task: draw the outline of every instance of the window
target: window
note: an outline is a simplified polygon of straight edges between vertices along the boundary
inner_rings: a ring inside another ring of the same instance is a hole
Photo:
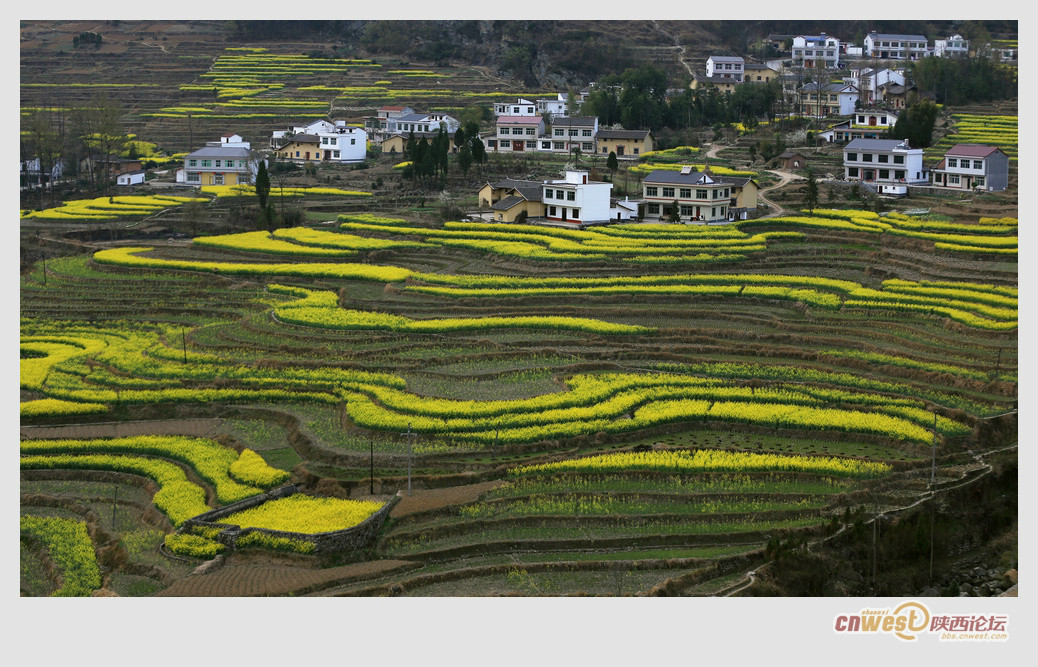
[[[557,141],[553,142],[553,148],[556,150],[561,150],[565,149],[565,142],[560,141]]]
[[[506,127],[501,127],[503,128],[499,128],[499,134],[503,136],[508,135],[510,135],[510,129]]]
[[[534,141],[529,141],[529,140],[525,142],[526,146],[526,148],[531,149],[535,149],[536,147],[536,142]]]
[[[351,138],[351,145],[355,145],[356,144],[356,140],[355,138]]]
[[[675,188],[671,187],[662,187],[662,197],[674,197]]]
[[[581,150],[589,152],[593,151],[593,143],[591,142],[583,142],[581,145]]]
[[[654,197],[658,196],[658,188],[655,186],[646,186],[645,191],[645,197]]]
[[[213,174],[213,185],[224,185],[224,174]]]
[[[887,123],[887,117],[885,116],[883,116],[879,118],[879,124],[884,125],[888,124]]]
[[[856,118],[858,118],[858,124],[864,124],[866,123],[865,116],[861,115],[860,115]]]
[[[529,114],[533,114],[534,110],[533,107],[527,107],[527,113]]]
[[[685,199],[691,199],[691,188],[681,188],[679,192],[680,198]]]
[[[333,150],[332,153],[332,157],[335,158],[340,158],[341,154],[339,150]]]
[[[572,208],[571,211],[572,218],[579,219],[579,211],[581,211],[577,208]]]
[[[335,137],[333,137],[329,139],[329,144],[332,145],[338,145],[337,142],[337,138]]]
[[[905,171],[903,170],[895,170],[894,173],[894,178],[898,180],[903,180],[905,176]]]
[[[329,138],[327,137],[322,137],[321,140],[322,145],[328,145],[329,143]]]
[[[873,160],[873,155],[871,154],[862,154],[862,161],[865,162],[872,162]]]
[[[189,159],[188,162],[188,166],[197,166],[197,159]]]
[[[973,169],[977,169],[978,170],[983,169],[983,161],[979,160],[974,160],[973,163]]]
[[[949,185],[960,185],[960,175],[948,175],[948,181]]]
[[[857,167],[849,167],[847,171],[848,171],[848,177],[851,178],[857,178],[859,174],[858,175],[858,171],[859,171]]]
[[[565,136],[565,131],[562,129],[555,129],[553,133],[553,136],[560,137]]]
[[[298,158],[300,157],[300,153],[299,151],[295,151],[295,157]]]
[[[948,158],[947,161],[947,167],[951,168],[953,167],[957,167],[958,163],[956,158]]]
[[[888,163],[889,159],[890,156],[889,156],[885,154],[879,154],[877,157],[877,161],[880,163]]]
[[[577,137],[579,132],[578,130],[570,129],[569,132],[569,136],[572,137]]]
[[[729,188],[725,188],[723,192],[723,196],[726,198],[730,197],[730,190]]]
[[[211,167],[212,165],[212,160],[207,160],[203,159],[201,162],[201,166],[204,167]],[[297,155],[298,157],[298,152]]]
[[[520,107],[516,106],[517,107],[513,107],[513,113],[517,115],[520,113]]]
[[[896,164],[902,164],[902,166],[905,162],[905,156],[903,155],[894,155],[893,158],[893,163]]]
[[[608,147],[604,146],[602,148],[602,153],[604,154],[608,152]]]
[[[581,136],[586,137],[591,137],[592,135],[592,131],[588,129],[586,129],[581,131]]]
[[[658,215],[660,211],[660,205],[655,203],[647,204],[647,211],[649,214]]]
[[[500,145],[502,148],[511,147],[511,143],[510,140],[507,140],[503,139],[500,141]]]
[[[573,191],[567,191],[566,194],[566,199],[569,201],[575,201],[575,192]]]
[[[217,167],[221,167],[221,160],[215,160],[215,162],[214,166]]]
[[[879,178],[882,179],[889,179],[889,170],[885,169],[880,169],[879,172]]]
[[[696,189],[696,199],[702,200],[708,198],[707,189]]]
[[[691,217],[693,214],[693,207],[690,205],[680,205],[680,215],[686,217]]]
[[[638,155],[639,153],[639,149],[638,147],[634,147],[633,149],[633,153],[634,155]]]
[[[541,144],[541,149],[544,150],[550,150],[551,148],[551,142],[549,141],[542,141]]]
[[[984,187],[985,183],[985,178],[983,177],[976,177],[974,180],[974,185],[977,187]]]
[[[186,174],[186,182],[200,182],[200,174],[196,172],[190,172]]]
[[[533,136],[537,133],[536,132],[535,128],[526,128],[525,130],[525,134],[529,136]]]
[[[549,215],[552,216],[556,216],[557,214],[557,210],[555,206],[550,206],[549,209]]]

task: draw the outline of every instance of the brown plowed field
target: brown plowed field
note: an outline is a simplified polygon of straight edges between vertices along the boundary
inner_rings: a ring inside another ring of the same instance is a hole
[[[244,564],[240,565],[228,565],[208,574],[191,575],[174,583],[165,590],[158,592],[156,596],[196,597],[276,596],[319,589],[330,586],[373,577],[414,566],[410,561],[396,560],[383,560],[323,569],[314,569],[281,565]]]
[[[505,483],[499,480],[475,484],[438,489],[420,490],[414,490],[412,496],[407,496],[405,491],[402,500],[391,510],[390,517],[397,518],[419,512],[429,511],[453,505],[458,505],[476,501],[484,493]]]
[[[210,436],[220,424],[220,419],[185,419],[181,420],[162,420],[55,426],[21,426],[21,438],[42,438],[46,439],[57,438],[99,438],[126,437],[138,435],[180,435],[202,437]]]

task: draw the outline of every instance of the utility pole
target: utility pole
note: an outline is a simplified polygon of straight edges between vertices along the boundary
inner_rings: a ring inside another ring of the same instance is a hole
[[[186,346],[186,327],[182,331],[182,337],[183,359],[183,363],[185,364],[187,363]]]
[[[933,438],[932,445],[932,459],[931,478],[930,482],[931,492],[935,483],[936,455],[937,425],[937,414],[935,411],[934,416]]]
[[[413,448],[412,443],[416,434],[413,433],[411,427],[411,423],[409,423],[407,432],[400,434],[407,437],[408,443],[407,485],[408,491],[408,496],[412,496],[412,484],[411,480]]]
[[[373,436],[369,435],[369,494],[374,496],[373,491]]]
[[[116,514],[118,491],[118,485],[114,485],[114,493],[112,511],[112,523],[113,533],[116,529]]]

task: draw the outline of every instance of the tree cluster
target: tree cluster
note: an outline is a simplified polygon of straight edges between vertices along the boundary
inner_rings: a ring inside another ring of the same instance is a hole
[[[905,113],[901,114],[890,132],[891,136],[896,139],[908,139],[911,148],[925,148],[931,145],[933,132],[938,112],[937,106],[929,100],[919,100],[910,106]]]
[[[81,46],[92,45],[96,48],[100,48],[104,37],[100,34],[95,32],[83,32],[78,35],[73,37],[73,47],[78,48]]]
[[[932,93],[938,103],[955,105],[1016,97],[1018,93],[1017,81],[1012,69],[985,55],[977,57],[947,58],[929,57],[912,62],[912,77],[916,86],[920,91]]]

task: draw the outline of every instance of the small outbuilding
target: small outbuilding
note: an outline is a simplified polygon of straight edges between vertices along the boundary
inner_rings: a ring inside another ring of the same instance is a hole
[[[117,185],[122,186],[129,186],[141,184],[145,183],[145,173],[142,169],[121,174],[117,176]]]
[[[791,150],[787,150],[778,156],[780,162],[781,168],[786,170],[803,169],[807,167],[807,158],[801,153]]]

